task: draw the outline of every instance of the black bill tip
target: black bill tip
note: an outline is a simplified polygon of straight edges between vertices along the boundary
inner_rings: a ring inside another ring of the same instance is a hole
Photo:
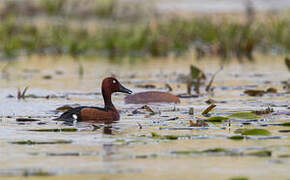
[[[132,91],[126,88],[120,84],[119,92],[127,93],[128,94],[132,94]]]

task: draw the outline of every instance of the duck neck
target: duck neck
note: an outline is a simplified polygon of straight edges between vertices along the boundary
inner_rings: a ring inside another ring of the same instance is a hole
[[[113,104],[111,99],[111,95],[112,93],[111,92],[107,92],[103,90],[102,89],[102,93],[104,101],[105,109],[107,110],[112,109],[110,110],[115,110],[115,108]]]

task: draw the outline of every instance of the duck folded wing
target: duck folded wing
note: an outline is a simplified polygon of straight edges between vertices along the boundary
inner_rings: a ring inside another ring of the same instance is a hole
[[[81,120],[84,121],[99,121],[114,120],[118,120],[119,118],[119,114],[111,110],[107,110],[95,108],[88,107],[86,108],[82,108],[80,112]]]
[[[69,122],[80,121],[90,121],[95,120],[99,121],[103,120],[112,119],[113,116],[114,118],[114,114],[111,110],[107,111],[106,110],[102,108],[92,107],[83,106],[75,108],[69,110],[65,112],[58,118],[57,118],[53,120]]]

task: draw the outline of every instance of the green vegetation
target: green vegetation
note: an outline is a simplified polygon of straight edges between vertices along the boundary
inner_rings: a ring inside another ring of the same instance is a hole
[[[244,136],[236,135],[228,137],[228,139],[236,140],[240,140],[244,139]]]
[[[208,149],[203,151],[203,152],[210,153],[214,153],[223,152],[227,152],[227,150],[223,148],[215,148],[211,149]]]
[[[179,136],[175,135],[161,135],[155,132],[151,132],[151,136],[154,138],[165,139],[172,140],[176,140],[180,137]]]
[[[71,141],[64,140],[50,141],[34,141],[28,140],[26,141],[16,141],[10,142],[11,144],[26,145],[38,145],[53,144],[69,144],[73,142]]]
[[[0,23],[0,54],[6,58],[13,58],[20,55],[43,54],[70,55],[75,58],[80,56],[97,55],[106,56],[112,59],[128,57],[131,58],[148,56],[159,57],[165,57],[171,54],[178,56],[185,54],[194,49],[198,58],[206,56],[218,56],[224,59],[235,57],[239,59],[246,58],[252,61],[254,49],[264,53],[271,52],[274,48],[278,52],[290,52],[290,16],[269,16],[262,20],[257,18],[250,24],[245,22],[223,17],[215,17],[207,16],[200,17],[184,18],[177,16],[173,18],[153,17],[142,16],[137,13],[144,13],[140,10],[136,11],[132,15],[125,18],[119,17],[117,12],[121,3],[113,0],[107,1],[100,0],[96,1],[91,0],[87,5],[89,7],[83,8],[78,1],[51,0],[25,2],[27,8],[20,8],[22,1],[4,1],[4,6],[0,14],[2,19]],[[83,18],[93,17],[93,29],[82,25]],[[34,17],[41,14],[47,16],[48,23],[40,25]],[[62,23],[50,22],[56,16],[61,19],[63,19]],[[27,15],[31,20],[28,22],[23,20]],[[71,26],[72,22],[77,22],[78,26]],[[136,5],[141,9],[142,4]],[[133,21],[139,17],[138,21]]]
[[[214,116],[206,119],[205,120],[205,121],[212,122],[222,122],[224,120],[230,119],[228,117],[220,116]]]
[[[236,133],[241,133],[243,135],[258,135],[256,136],[262,135],[266,136],[267,135],[271,135],[271,134],[268,130],[262,129],[239,129],[234,132]]]
[[[253,152],[246,154],[252,156],[266,157],[270,157],[272,155],[272,151],[266,150],[260,150],[262,151]]]
[[[290,122],[285,122],[280,125],[282,126],[290,126]]]
[[[194,150],[183,150],[181,151],[174,151],[170,152],[173,154],[184,155],[194,154],[201,153],[200,151]]]
[[[237,119],[251,120],[255,120],[261,118],[261,117],[251,112],[238,112],[234,113],[227,117]]]

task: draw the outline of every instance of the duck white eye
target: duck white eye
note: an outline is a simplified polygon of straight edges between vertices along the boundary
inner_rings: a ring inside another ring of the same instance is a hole
[[[111,81],[114,83],[112,84],[116,84],[117,83],[116,80]]]

